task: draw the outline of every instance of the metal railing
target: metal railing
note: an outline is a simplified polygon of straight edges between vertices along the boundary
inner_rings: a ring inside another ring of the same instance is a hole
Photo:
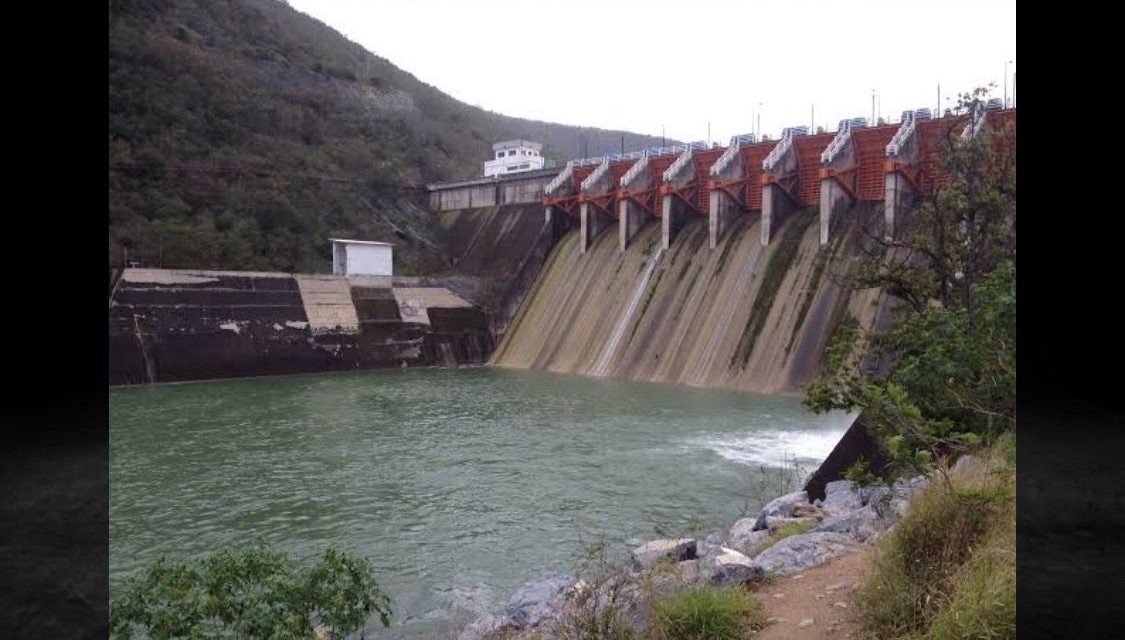
[[[822,164],[828,164],[841,152],[850,141],[853,125],[852,121],[841,121],[841,126],[836,135],[825,150],[821,153],[821,160]]]
[[[756,143],[756,137],[753,133],[733,136],[727,149],[716,161],[711,167],[709,172],[711,176],[718,177],[734,160],[738,156],[740,146]]]
[[[544,187],[544,195],[549,195],[555,192],[564,184],[571,179],[575,165],[573,161],[568,161],[563,170]]]
[[[902,148],[914,133],[916,125],[915,113],[910,111],[904,111],[902,114],[902,123],[886,147],[885,152],[887,156],[892,157],[897,156]]]
[[[799,128],[785,128],[783,132],[782,136],[778,143],[764,159],[762,165],[763,171],[772,171],[776,165],[792,147],[795,133],[800,134]]]
[[[620,180],[620,186],[626,186],[634,180],[644,171],[648,164],[650,157],[647,149],[642,155],[622,177]]]
[[[666,183],[672,181],[676,175],[691,163],[693,148],[689,145],[671,165],[667,168],[663,174],[663,179]]]
[[[610,156],[605,156],[602,161],[595,170],[588,175],[580,184],[580,191],[585,191],[593,186],[594,184],[608,173],[610,164]]]

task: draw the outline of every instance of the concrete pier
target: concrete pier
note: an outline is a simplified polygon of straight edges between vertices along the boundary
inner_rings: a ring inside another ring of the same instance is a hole
[[[831,232],[848,209],[854,204],[855,200],[839,181],[831,177],[826,177],[821,181],[820,190],[820,244],[824,245],[828,243]]]
[[[672,195],[665,195],[661,198],[662,216],[662,248],[666,249],[670,248],[672,242],[694,212],[690,211],[684,202]]]
[[[884,220],[884,236],[885,240],[891,240],[895,237],[896,233],[900,234],[906,227],[906,214],[914,205],[916,191],[914,187],[902,172],[893,170],[893,163],[887,163],[892,165],[890,170],[885,173]],[[896,220],[900,228],[896,229]]]
[[[761,242],[762,246],[768,246],[776,229],[780,227],[799,205],[779,183],[770,183],[763,186],[762,194],[763,200],[761,231]]]
[[[628,245],[646,223],[652,218],[637,202],[627,199],[620,199],[618,203],[619,211],[619,251],[625,251]]]
[[[709,194],[710,201],[709,212],[709,249],[715,249],[721,239],[733,224],[738,215],[742,214],[745,210],[728,193],[720,189],[712,189]]]
[[[589,202],[581,202],[580,207],[580,252],[585,253],[592,245],[596,237],[607,227],[613,223],[613,218]]]

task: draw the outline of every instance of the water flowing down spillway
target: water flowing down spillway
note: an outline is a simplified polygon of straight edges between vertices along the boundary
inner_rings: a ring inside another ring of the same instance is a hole
[[[840,319],[849,312],[864,326],[870,326],[881,307],[876,291],[845,295],[829,275],[857,251],[857,225],[843,225],[832,242],[821,247],[815,209],[796,213],[784,222],[769,245],[761,246],[759,217],[743,216],[712,251],[708,248],[706,222],[701,219],[686,224],[667,251],[659,252],[660,224],[647,224],[624,252],[618,252],[616,224],[604,230],[585,254],[581,254],[576,232],[562,238],[552,253],[491,360],[497,366],[667,382],[764,393],[796,392],[820,367],[824,349]]]
[[[657,250],[649,259],[640,277],[635,284],[633,290],[623,311],[614,325],[609,339],[592,369],[593,376],[605,376],[610,359],[615,353],[625,330],[631,323],[641,298],[646,290],[654,269],[658,263],[663,252],[662,248]]]

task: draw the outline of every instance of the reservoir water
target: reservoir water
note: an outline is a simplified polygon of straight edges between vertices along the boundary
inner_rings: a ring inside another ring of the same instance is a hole
[[[110,390],[110,589],[129,573],[164,553],[173,558],[206,553],[226,543],[248,543],[259,537],[306,559],[329,544],[370,557],[380,582],[393,599],[394,625],[389,631],[370,625],[368,637],[411,638],[452,637],[460,626],[481,613],[500,610],[519,584],[549,570],[573,571],[584,544],[602,539],[620,556],[636,541],[658,537],[657,531],[704,533],[722,528],[783,490],[779,469],[795,460],[809,471],[829,453],[852,419],[844,414],[810,415],[792,398],[699,389],[683,386],[485,368],[429,369],[253,379]]]

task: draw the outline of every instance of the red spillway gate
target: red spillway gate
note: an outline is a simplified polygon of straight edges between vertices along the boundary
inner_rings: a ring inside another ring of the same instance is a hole
[[[578,203],[588,203],[604,213],[614,218],[619,217],[618,204],[620,190],[617,187],[621,178],[636,162],[636,158],[611,161],[608,170],[608,188],[604,193],[596,194],[579,194]]]
[[[618,201],[627,199],[636,203],[644,210],[651,215],[658,218],[662,216],[662,204],[660,200],[661,189],[664,185],[663,174],[678,156],[674,154],[655,156],[649,156],[645,170],[649,175],[651,182],[647,187],[636,190],[632,190],[622,187],[617,190]]]
[[[691,158],[694,177],[679,188],[664,184],[661,190],[662,195],[673,195],[679,198],[691,209],[697,213],[704,216],[708,215],[710,208],[710,201],[708,185],[710,168],[726,151],[726,147],[699,150],[693,150]]]
[[[579,205],[580,185],[585,178],[596,169],[597,165],[592,164],[573,167],[568,187],[563,194],[556,196],[543,195],[540,202],[545,206],[553,207],[563,210],[569,216],[576,219],[579,217]]]

